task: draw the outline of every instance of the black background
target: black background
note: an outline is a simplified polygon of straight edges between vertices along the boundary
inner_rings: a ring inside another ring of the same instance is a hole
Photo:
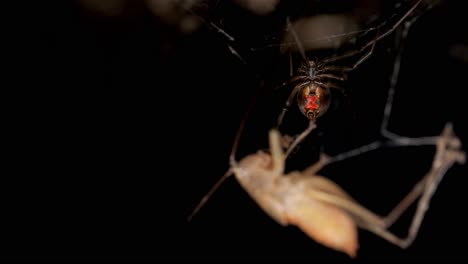
[[[11,94],[6,97],[5,125],[7,150],[2,180],[2,219],[0,255],[4,258],[129,259],[318,259],[348,260],[346,256],[317,244],[294,227],[282,228],[261,211],[234,179],[228,180],[189,224],[186,219],[199,200],[228,168],[228,158],[233,140],[245,110],[263,80],[266,85],[247,126],[237,157],[266,146],[266,132],[273,124],[288,91],[271,88],[288,75],[285,60],[275,48],[251,52],[249,48],[270,44],[264,37],[273,35],[285,25],[277,18],[289,12],[297,12],[301,8],[284,5],[277,14],[264,18],[227,4],[206,20],[217,22],[220,16],[237,40],[233,45],[245,59],[246,65],[230,53],[223,36],[204,26],[192,34],[184,35],[161,22],[140,4],[133,4],[119,17],[104,17],[88,12],[73,1],[46,1],[12,9],[13,48],[7,51],[14,59],[8,68],[14,71],[4,86]],[[465,97],[467,62],[449,55],[450,46],[467,42],[465,13],[456,1],[446,1],[422,17],[414,26],[407,41],[390,129],[407,136],[427,136],[439,134],[447,120],[453,122],[455,130],[465,145],[467,141]],[[373,57],[349,76],[349,81],[343,85],[346,91],[328,117],[320,121],[320,129],[292,156],[291,167],[301,168],[313,162],[321,148],[331,155],[378,139],[379,126],[394,55],[392,38],[380,42]],[[464,239],[468,234],[465,215],[466,167],[456,166],[447,173],[435,196],[415,243],[408,250],[402,250],[367,232],[360,231],[359,259],[452,259],[467,258]],[[377,152],[337,164],[323,171],[366,206],[380,214],[388,212],[430,166],[432,148],[408,148]],[[284,127],[298,131],[307,124],[293,106]],[[404,236],[410,214],[392,230]]]

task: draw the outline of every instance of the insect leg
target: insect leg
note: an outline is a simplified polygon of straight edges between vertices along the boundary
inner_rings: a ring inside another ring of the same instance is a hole
[[[287,157],[297,145],[305,139],[316,127],[316,125],[314,121],[310,121],[308,127],[302,132],[298,135],[288,148],[285,155]]]
[[[395,88],[397,84],[401,64],[401,60],[404,47],[404,43],[408,34],[408,32],[411,26],[418,17],[418,16],[412,19],[404,24],[404,28],[400,32],[398,40],[399,46],[399,50],[394,62],[393,69],[390,82],[390,87],[388,91],[387,99],[384,110],[380,131],[382,135],[388,138],[394,138],[398,136],[398,135],[388,130],[388,126],[394,98]]]
[[[359,226],[372,232],[378,235],[392,243],[404,248],[408,247],[413,242],[417,235],[425,214],[428,210],[430,201],[444,175],[456,162],[461,163],[465,163],[465,153],[460,150],[460,141],[453,133],[452,127],[449,123],[440,136],[436,145],[436,153],[430,170],[424,177],[396,207],[390,213],[387,217],[379,217],[356,203],[342,197],[330,195],[330,193],[323,193],[319,191],[312,193],[316,199],[333,204],[349,212],[356,220]],[[388,231],[387,229],[392,223],[398,219],[401,215],[418,197],[421,197],[419,201],[409,229],[408,234],[405,238],[400,238]]]

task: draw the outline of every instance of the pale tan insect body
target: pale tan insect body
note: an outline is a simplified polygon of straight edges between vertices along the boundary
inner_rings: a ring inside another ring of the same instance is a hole
[[[284,175],[285,156],[281,147],[279,131],[271,130],[269,135],[271,155],[261,151],[247,156],[238,163],[234,161],[231,165],[235,176],[241,185],[265,212],[281,225],[295,225],[316,241],[328,247],[355,257],[359,248],[357,230],[358,225],[405,249],[414,241],[430,200],[445,172],[456,162],[465,163],[465,153],[460,150],[461,144],[458,138],[454,135],[451,125],[447,124],[441,136],[434,138],[436,152],[431,169],[421,181],[417,183],[413,189],[390,213],[387,217],[378,216],[360,205],[336,184],[326,178],[315,174],[329,161],[326,156],[322,155],[319,161],[302,172],[296,171]],[[387,230],[399,217],[418,197],[421,197],[407,237],[399,238]],[[400,144],[405,145],[410,144],[403,139]]]

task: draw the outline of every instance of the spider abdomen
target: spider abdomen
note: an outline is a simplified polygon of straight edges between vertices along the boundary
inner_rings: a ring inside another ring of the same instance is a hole
[[[330,105],[331,97],[329,89],[318,85],[313,82],[306,86],[298,93],[297,98],[298,105],[302,113],[310,120],[314,120],[324,114],[328,109]]]

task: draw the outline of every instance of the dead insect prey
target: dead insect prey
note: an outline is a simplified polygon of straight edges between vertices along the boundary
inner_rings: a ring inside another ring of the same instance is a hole
[[[269,136],[271,154],[261,151],[247,156],[239,162],[232,161],[231,168],[241,185],[265,212],[281,225],[296,225],[311,238],[320,243],[335,250],[343,252],[354,258],[358,248],[357,227],[368,230],[385,239],[403,248],[407,247],[412,243],[416,236],[431,197],[445,173],[454,163],[465,163],[465,153],[460,150],[461,144],[458,138],[454,134],[449,123],[440,136],[435,137],[434,143],[436,150],[431,169],[413,189],[387,217],[382,217],[375,214],[363,207],[355,201],[340,187],[328,179],[316,174],[322,167],[330,163],[332,159],[322,154],[319,161],[303,171],[294,171],[284,176],[285,156],[280,141],[280,133],[276,130],[271,130]],[[420,198],[407,238],[400,238],[391,233],[387,229],[419,196]]]

